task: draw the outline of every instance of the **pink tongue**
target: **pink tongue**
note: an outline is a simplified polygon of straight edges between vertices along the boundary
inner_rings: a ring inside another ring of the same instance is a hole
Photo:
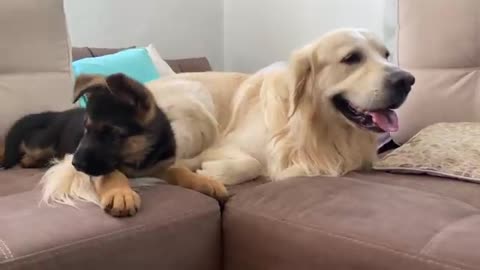
[[[387,132],[394,132],[398,130],[398,119],[396,113],[392,110],[383,110],[379,111],[369,112],[369,113],[372,117],[373,122],[377,124],[377,126]]]

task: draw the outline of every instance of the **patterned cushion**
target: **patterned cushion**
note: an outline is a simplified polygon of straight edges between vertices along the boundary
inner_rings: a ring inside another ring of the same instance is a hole
[[[428,126],[400,147],[387,154],[374,165],[374,169],[378,170],[389,171],[395,173],[424,173],[433,175],[480,182],[480,123],[466,122],[459,123],[440,123]]]

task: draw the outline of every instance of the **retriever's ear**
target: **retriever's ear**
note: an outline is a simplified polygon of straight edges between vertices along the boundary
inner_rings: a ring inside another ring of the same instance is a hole
[[[154,117],[156,113],[156,103],[153,96],[149,90],[141,83],[121,73],[117,73],[107,77],[106,80],[109,88],[115,96],[124,102],[134,107],[137,114],[137,118],[140,123],[146,124],[150,122]]]
[[[90,93],[100,91],[109,91],[109,89],[106,81],[104,77],[97,75],[88,75],[84,74],[86,75],[79,75],[75,81],[73,103],[75,103],[81,96],[86,95],[88,96]]]
[[[311,76],[314,71],[314,62],[313,64],[314,52],[312,46],[306,46],[306,47],[299,49],[293,53],[290,59],[289,63],[289,67],[291,79],[290,89],[294,89],[290,93],[290,110],[289,114],[290,116],[294,114],[301,100],[304,96],[306,92],[306,88],[308,80]]]

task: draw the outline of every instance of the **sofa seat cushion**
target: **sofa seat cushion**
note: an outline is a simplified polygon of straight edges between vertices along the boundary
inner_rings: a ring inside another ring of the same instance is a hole
[[[354,174],[341,178],[328,178],[320,177],[295,179],[262,185],[236,195],[226,205],[223,219],[225,264],[227,270],[280,269],[456,269],[478,269],[480,244],[480,185],[425,176],[394,175],[383,173]]]
[[[219,206],[215,200],[196,192],[169,185],[160,185],[139,191],[142,198],[142,209],[134,218],[119,219],[111,217],[92,204],[79,203],[77,208],[62,206],[51,207],[39,204],[41,194],[36,186],[42,173],[38,171],[14,170],[0,173],[0,190],[9,189],[10,193],[5,192],[0,195],[0,269],[101,269],[160,269],[211,270],[220,269],[221,222]],[[7,181],[18,181],[18,184],[6,184]]]
[[[6,170],[0,169],[0,197],[12,195],[19,193],[26,192],[38,187],[39,180],[40,180],[44,172],[42,170],[30,169],[26,169],[12,168],[14,169]]]

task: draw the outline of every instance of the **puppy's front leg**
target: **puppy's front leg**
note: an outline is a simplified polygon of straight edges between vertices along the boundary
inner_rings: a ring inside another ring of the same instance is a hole
[[[117,170],[107,175],[103,176],[98,180],[94,182],[96,191],[99,196],[101,204],[105,211],[113,216],[118,217],[132,216],[136,214],[140,207],[141,203],[140,197],[130,186],[128,178],[122,173]]]

